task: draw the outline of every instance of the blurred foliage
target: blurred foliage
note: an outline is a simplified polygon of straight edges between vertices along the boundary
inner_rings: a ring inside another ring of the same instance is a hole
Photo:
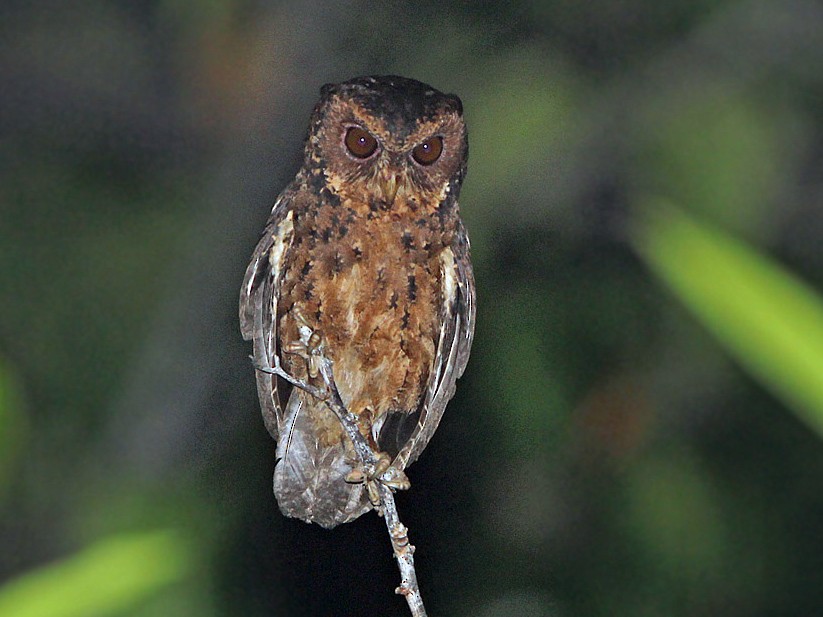
[[[792,131],[791,120],[780,116],[779,110],[768,109],[743,93],[715,91],[721,89],[710,87],[691,96],[682,107],[658,120],[662,130],[651,137],[649,150],[642,162],[644,173],[650,177],[654,187],[664,191],[666,196],[697,212],[703,212],[728,225],[754,231],[769,223],[768,217],[780,180],[792,158],[779,151],[781,131]],[[800,135],[791,134],[795,146]]]
[[[123,613],[139,604],[147,597],[180,578],[190,569],[188,551],[174,535],[164,531],[124,535],[100,540],[80,553],[60,563],[51,565],[7,583],[0,591],[0,613],[12,617],[93,617]]]
[[[642,254],[656,272],[698,316],[740,362],[777,395],[823,438],[823,431],[823,299],[783,269],[744,244],[710,227],[705,226],[663,203],[653,202],[646,207],[652,211],[650,223],[638,233],[636,241]]]
[[[823,203],[823,11],[812,1],[707,0],[696,2],[526,0],[514,3],[263,3],[255,0],[118,2],[3,4],[0,21],[0,517],[0,614],[155,615],[406,615],[382,522],[372,515],[329,532],[282,518],[270,490],[275,448],[261,424],[251,368],[237,327],[236,298],[245,265],[275,197],[296,170],[309,114],[322,84],[368,73],[401,73],[462,96],[472,148],[461,208],[472,238],[478,290],[477,334],[469,367],[429,449],[408,471],[414,488],[397,500],[418,550],[419,578],[431,615],[764,615],[805,617],[823,612],[823,511],[820,406]]]

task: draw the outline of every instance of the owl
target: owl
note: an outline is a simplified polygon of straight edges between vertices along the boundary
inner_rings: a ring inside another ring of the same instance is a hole
[[[472,343],[475,315],[475,289],[466,230],[459,216],[458,197],[466,171],[468,144],[460,99],[413,80],[396,76],[372,76],[324,86],[311,117],[301,169],[277,199],[245,275],[239,299],[242,337],[253,342],[255,365],[269,368],[277,361],[292,378],[320,388],[324,385],[313,359],[319,352],[332,363],[335,387],[367,443],[399,473],[419,457],[431,438],[465,368]],[[353,520],[374,507],[363,482],[353,481],[359,462],[350,439],[325,401],[269,372],[256,371],[257,389],[266,428],[277,442],[274,490],[282,514],[329,528]]]

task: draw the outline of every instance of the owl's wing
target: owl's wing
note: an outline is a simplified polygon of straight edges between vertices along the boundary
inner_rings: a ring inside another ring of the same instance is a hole
[[[408,441],[399,452],[393,464],[401,469],[416,460],[434,434],[447,404],[454,394],[457,380],[464,372],[468,360],[474,332],[475,314],[475,288],[473,272],[469,256],[469,239],[461,222],[453,245],[444,251],[441,257],[441,284],[443,303],[441,309],[441,324],[434,362],[421,408],[417,425],[413,430]]]
[[[282,268],[286,254],[291,245],[293,234],[292,192],[288,189],[277,199],[263,234],[255,249],[245,274],[240,296],[239,313],[242,337],[253,342],[253,356],[255,365],[271,367],[277,354],[277,308]],[[256,371],[258,394],[265,426],[273,438],[277,439],[283,415],[276,376],[260,371]]]

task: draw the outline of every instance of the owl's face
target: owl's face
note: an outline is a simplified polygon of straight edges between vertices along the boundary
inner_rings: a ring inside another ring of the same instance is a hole
[[[465,171],[468,147],[461,102],[458,97],[441,93],[417,81],[390,76],[386,77],[362,77],[340,84],[323,86],[321,99],[314,111],[306,153],[306,165],[318,174],[329,189],[343,200],[366,205],[372,209],[408,209],[429,214],[445,203],[455,203]]]

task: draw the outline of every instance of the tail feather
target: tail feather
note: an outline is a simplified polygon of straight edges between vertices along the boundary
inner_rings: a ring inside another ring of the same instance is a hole
[[[291,394],[284,413],[284,420],[280,428],[276,454],[278,459],[274,475],[274,492],[283,515],[315,523],[327,528],[355,519],[372,508],[362,484],[348,484],[345,479],[351,470],[342,443],[331,446],[321,445],[317,439],[312,417],[321,411],[312,407],[325,404],[295,388]]]

